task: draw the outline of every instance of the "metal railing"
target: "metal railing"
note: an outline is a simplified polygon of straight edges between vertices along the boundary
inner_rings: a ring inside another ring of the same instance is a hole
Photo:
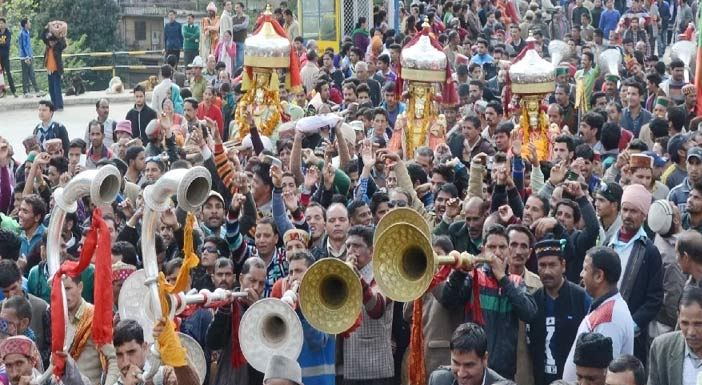
[[[109,65],[95,66],[82,66],[74,67],[64,66],[64,72],[81,71],[111,71],[113,77],[117,75],[117,70],[137,70],[158,69],[161,65],[142,65],[118,64],[118,60],[125,57],[132,57],[150,55],[157,55],[161,58],[157,59],[160,63],[163,59],[161,50],[155,50],[149,51],[143,50],[141,51],[123,51],[101,52],[63,54],[61,58],[66,59],[84,57],[98,58],[111,57],[111,62]],[[34,63],[43,63],[44,55],[33,56]],[[46,68],[35,68],[35,72],[42,73],[46,72]],[[10,61],[21,61],[20,57],[11,57]],[[10,71],[14,74],[21,74],[21,69]]]

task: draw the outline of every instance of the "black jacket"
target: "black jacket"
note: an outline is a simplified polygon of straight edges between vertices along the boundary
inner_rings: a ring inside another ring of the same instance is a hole
[[[63,72],[63,66],[62,55],[63,51],[67,46],[65,38],[61,38],[49,37],[49,32],[48,28],[45,28],[41,36],[44,43],[46,47],[44,57],[44,65],[46,69],[48,55],[51,41],[54,41],[53,52],[54,59],[57,65],[57,73],[62,74]]]
[[[620,292],[628,306],[634,321],[640,331],[635,338],[634,355],[646,364],[648,349],[648,323],[655,318],[663,305],[663,291],[662,282],[663,278],[662,261],[659,251],[649,238],[640,238],[635,241],[626,267],[622,274],[622,279],[620,287]]]
[[[583,288],[566,280],[559,291],[559,296],[555,300],[553,333],[550,340],[556,342],[550,345],[556,349],[551,351],[556,363],[557,371],[550,376],[545,375],[546,348],[545,343],[548,332],[546,325],[546,296],[548,295],[543,287],[534,292],[533,296],[537,306],[537,315],[534,322],[527,324],[528,342],[532,360],[535,385],[546,385],[562,377],[564,365],[576,336],[578,328],[583,318],[587,315],[591,300]]]
[[[136,106],[129,111],[126,116],[126,120],[129,120],[131,122],[132,132],[132,138],[140,138],[144,144],[147,144],[149,141],[145,131],[146,127],[151,120],[157,119],[157,115],[155,111],[145,104],[140,111],[136,109]]]

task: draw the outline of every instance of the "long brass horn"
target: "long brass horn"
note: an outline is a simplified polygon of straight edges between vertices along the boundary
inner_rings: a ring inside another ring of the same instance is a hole
[[[299,288],[299,300],[302,311],[307,321],[315,328],[330,334],[339,334],[349,329],[355,322],[362,309],[362,287],[359,278],[351,267],[338,259],[329,258],[316,261],[306,272]]]
[[[244,312],[239,326],[239,339],[242,351],[248,363],[255,369],[261,372],[265,372],[270,357],[275,354],[285,356],[296,361],[302,349],[303,337],[302,326],[298,316],[290,306],[281,300],[273,298],[266,298],[258,301]]]
[[[412,223],[420,229],[427,238],[431,238],[431,231],[427,222],[418,212],[411,208],[405,207],[398,207],[387,212],[378,223],[375,229],[373,243],[375,244],[378,237],[391,226],[398,223]]]
[[[471,269],[477,264],[491,261],[492,257],[474,256],[464,252],[457,259],[452,256],[439,256],[433,253],[431,242],[419,228],[409,223],[397,223],[386,230],[379,236],[374,246],[373,265],[375,279],[383,294],[396,301],[403,302],[408,302],[420,297],[426,292],[430,285],[435,272],[440,265],[456,265],[466,269]]]
[[[178,206],[184,210],[192,212],[198,209],[206,200],[211,187],[211,175],[206,168],[199,166],[189,169],[177,169],[169,171],[160,177],[155,184],[146,187],[144,191],[144,210],[142,226],[142,249],[145,277],[143,284],[147,286],[149,299],[147,311],[154,321],[159,318],[162,312],[157,281],[159,272],[155,244],[155,233],[160,213],[166,210],[169,206],[169,201],[172,194],[176,194]],[[156,373],[160,364],[160,357],[155,343],[153,343],[149,360],[151,369],[140,377],[145,382],[150,380]],[[151,331],[145,329],[145,334]]]

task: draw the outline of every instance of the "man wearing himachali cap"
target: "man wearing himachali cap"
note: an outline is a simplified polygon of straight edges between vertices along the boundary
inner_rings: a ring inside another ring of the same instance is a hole
[[[40,376],[41,360],[39,353],[33,341],[25,336],[13,336],[6,339],[0,343],[0,359],[4,364],[6,368],[8,377],[11,385],[27,385],[33,380]],[[90,385],[90,381],[86,377],[82,376],[78,370],[74,360],[70,356],[66,356],[66,369],[62,378],[58,381],[52,379],[49,383],[54,384],[59,383],[75,385]]]

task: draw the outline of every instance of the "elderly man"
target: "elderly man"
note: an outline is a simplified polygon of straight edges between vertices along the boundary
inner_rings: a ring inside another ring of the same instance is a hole
[[[622,225],[608,245],[619,255],[622,273],[617,284],[622,297],[626,302],[635,323],[636,338],[634,353],[644,364],[647,356],[648,323],[656,317],[662,305],[663,299],[662,276],[662,260],[659,252],[647,234],[643,226],[651,205],[652,195],[646,188],[638,184],[632,184],[623,189],[621,208]]]
[[[355,66],[355,73],[356,77],[360,84],[365,84],[369,87],[370,91],[369,95],[371,99],[373,106],[378,106],[380,102],[381,96],[381,86],[379,82],[371,78],[369,73],[368,64],[362,61],[358,61]]]
[[[6,370],[10,385],[14,385],[29,384],[40,376],[41,360],[36,346],[32,340],[24,336],[13,336],[6,339],[0,343],[0,361],[2,361]],[[52,378],[45,383],[39,385],[58,384],[85,385],[90,385],[89,380],[83,376],[78,370],[74,361],[68,356],[64,373],[59,382]]]

